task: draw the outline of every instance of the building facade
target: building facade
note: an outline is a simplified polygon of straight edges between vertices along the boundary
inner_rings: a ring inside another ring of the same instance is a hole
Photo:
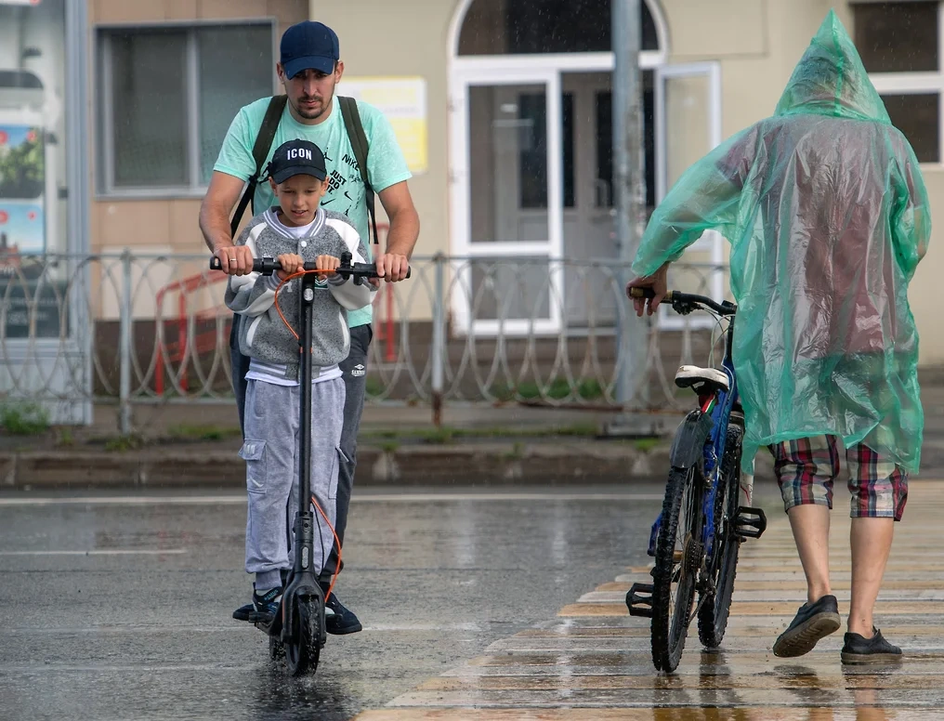
[[[311,17],[337,30],[346,71],[343,91],[379,102],[392,116],[416,175],[410,185],[423,224],[417,254],[443,253],[482,259],[512,258],[610,260],[618,256],[613,234],[612,95],[613,60],[609,0],[346,0],[337,4],[305,0],[0,0],[0,78],[8,145],[29,143],[18,129],[44,127],[45,179],[29,189],[0,189],[0,220],[30,225],[19,251],[97,252],[127,248],[139,253],[203,253],[197,222],[198,207],[223,135],[238,106],[275,91],[279,35],[289,24]],[[792,70],[829,8],[835,9],[854,36],[894,121],[908,135],[922,163],[936,218],[944,218],[944,21],[944,2],[921,0],[885,3],[816,0],[643,0],[641,56],[647,206],[654,206],[686,166],[724,138],[771,113]],[[912,285],[911,302],[922,337],[921,360],[924,365],[944,365],[944,325],[937,318],[935,289],[944,261],[935,240]],[[561,312],[559,304],[524,298],[519,312],[521,327],[550,333],[582,324],[590,310],[576,298]],[[451,308],[455,328],[489,333],[497,322],[487,311],[473,313],[466,298],[455,298]],[[704,237],[687,255],[692,262],[722,262],[728,250],[722,237]],[[560,272],[538,292],[567,295],[568,274]],[[709,286],[718,296],[725,293],[724,274],[712,273]],[[533,326],[527,322],[536,307],[547,309]],[[117,310],[104,302],[100,314],[113,317]]]

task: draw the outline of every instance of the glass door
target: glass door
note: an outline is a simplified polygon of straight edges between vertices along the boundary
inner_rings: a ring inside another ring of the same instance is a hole
[[[453,305],[458,331],[479,334],[512,333],[557,333],[561,326],[563,269],[558,261],[562,256],[561,92],[558,73],[541,69],[508,71],[483,67],[464,73],[451,105],[459,120],[453,127],[460,141],[452,147],[465,147],[464,157],[455,158],[452,181],[453,225],[457,248],[466,259],[457,263]]]

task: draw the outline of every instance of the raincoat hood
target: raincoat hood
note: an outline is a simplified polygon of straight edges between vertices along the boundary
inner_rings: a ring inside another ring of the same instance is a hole
[[[928,247],[931,227],[929,201],[917,158],[904,135],[892,125],[849,36],[831,11],[794,71],[774,115],[734,135],[686,170],[653,213],[633,264],[635,274],[648,277],[665,263],[679,260],[686,249],[707,231],[717,231],[730,242],[730,290],[738,305],[732,349],[736,378],[745,414],[744,467],[748,470],[759,447],[824,434],[840,437],[848,448],[861,442],[910,473],[919,467],[924,419],[917,379],[918,336],[908,299],[908,284]],[[705,293],[705,289],[691,285],[693,273],[676,276],[670,268],[669,284],[683,291]]]
[[[831,10],[795,69],[776,108],[775,115],[814,114],[877,122],[890,125],[891,122],[881,98],[869,79],[860,57],[851,39],[835,12]]]

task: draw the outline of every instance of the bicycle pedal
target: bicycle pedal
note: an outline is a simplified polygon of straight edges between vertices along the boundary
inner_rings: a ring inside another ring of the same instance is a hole
[[[742,538],[748,538],[759,539],[767,528],[767,521],[765,513],[761,508],[740,506],[738,510],[738,514],[735,526],[735,533]]]
[[[626,603],[631,616],[647,617],[651,618],[653,614],[652,603],[653,584],[634,583],[626,595]]]

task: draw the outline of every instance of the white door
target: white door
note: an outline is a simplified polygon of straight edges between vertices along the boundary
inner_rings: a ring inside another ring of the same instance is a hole
[[[612,172],[612,71],[562,73],[563,167],[563,181],[564,257],[578,261],[569,268],[564,280],[566,325],[571,328],[610,326],[617,315],[616,305],[625,301],[616,274],[603,271],[618,255],[615,238]],[[594,262],[603,263],[600,269],[587,264]]]
[[[716,62],[667,66],[656,68],[655,97],[656,149],[656,199],[659,203],[685,170],[721,142],[720,69]],[[725,263],[725,239],[719,234],[712,231],[706,233],[685,251],[680,262],[692,264],[690,269],[684,270],[677,264],[670,269],[669,285],[671,289],[707,295],[719,300],[724,296],[726,284],[725,271],[719,268]],[[660,326],[667,328],[679,327],[684,324],[712,326],[713,319],[699,314],[684,319],[662,307],[660,311]]]
[[[453,304],[458,332],[481,334],[557,333],[561,326],[563,268],[558,261],[562,256],[561,96],[559,74],[552,69],[479,68],[461,73],[450,106],[456,118],[452,148],[465,148],[454,160],[452,180],[453,230],[459,255],[468,259],[456,262]]]

